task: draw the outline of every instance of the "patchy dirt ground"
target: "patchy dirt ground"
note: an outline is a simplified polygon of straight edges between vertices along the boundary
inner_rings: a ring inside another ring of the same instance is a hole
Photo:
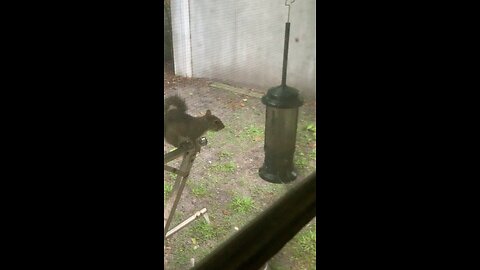
[[[197,116],[203,115],[208,108],[223,121],[226,127],[221,132],[208,132],[205,136],[208,140],[208,145],[202,148],[195,161],[171,226],[172,228],[202,208],[207,208],[210,224],[202,218],[197,219],[166,241],[165,254],[166,269],[187,269],[191,267],[191,260],[198,262],[217,246],[275,201],[298,181],[285,185],[268,183],[258,176],[258,169],[262,166],[264,156],[263,149],[265,114],[265,107],[258,98],[210,87],[211,81],[200,79],[188,79],[173,76],[171,63],[165,66],[164,96],[177,94],[186,99],[190,114]],[[314,219],[269,262],[270,269],[315,269],[316,257],[316,220]],[[298,179],[302,179],[315,169],[316,151],[316,112],[315,101],[308,101],[300,108],[295,163],[299,175]],[[165,171],[164,193],[167,198],[170,194],[175,180],[175,175]],[[178,159],[168,164],[177,168],[182,160]],[[164,153],[171,151],[173,147],[164,143]]]

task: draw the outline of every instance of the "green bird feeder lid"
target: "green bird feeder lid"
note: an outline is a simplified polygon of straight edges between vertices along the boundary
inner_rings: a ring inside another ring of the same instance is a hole
[[[262,103],[268,106],[279,108],[295,108],[299,107],[303,105],[303,100],[300,96],[298,90],[292,87],[285,85],[281,85],[269,89],[266,95],[262,97]]]

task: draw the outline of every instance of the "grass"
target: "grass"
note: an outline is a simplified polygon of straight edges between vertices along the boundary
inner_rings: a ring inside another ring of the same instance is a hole
[[[218,135],[220,134],[217,132],[211,131],[207,131],[204,136],[205,137],[209,140],[216,140]]]
[[[261,128],[252,124],[243,129],[240,133],[239,135],[241,139],[251,141],[258,141],[263,140],[264,133],[264,129],[262,126]]]
[[[196,196],[199,197],[205,197],[208,193],[208,189],[205,183],[202,183],[198,184],[194,184],[191,188],[192,193]]]
[[[171,180],[175,180],[177,176],[177,175],[171,172],[167,172],[168,179],[169,177]]]
[[[215,239],[218,235],[216,228],[206,222],[204,218],[202,217],[188,225],[185,229],[174,236],[171,241],[176,238],[175,242],[178,244],[173,260],[170,264],[170,267],[175,267],[172,269],[189,269],[191,266],[191,258],[195,258],[196,264],[207,254],[213,249],[207,245],[207,242]],[[179,220],[173,224],[176,224],[184,220],[177,217],[173,220]],[[181,237],[182,233],[184,237]]]
[[[305,252],[309,254],[306,255],[314,255],[316,251],[316,231],[312,230],[306,230],[308,231],[302,233],[299,237],[297,241],[298,241],[299,248],[302,254],[303,253]]]
[[[233,212],[228,215],[223,216],[221,220],[217,220],[216,223],[218,224],[216,227],[222,240],[228,239],[230,237],[238,230],[234,229],[236,227],[240,229],[250,222],[253,217],[254,219],[254,215],[249,215],[247,218],[245,213],[241,213]]]
[[[308,166],[309,162],[307,158],[306,159],[305,154],[301,152],[297,152],[295,156],[294,163],[297,168],[302,169],[306,169]]]
[[[209,131],[205,134],[205,136],[208,140],[209,144],[211,142],[216,144],[219,145],[227,145],[227,142],[231,142],[235,140],[236,140],[236,131],[227,126],[227,127],[220,131],[219,132]]]
[[[231,206],[232,210],[236,212],[237,213],[243,213],[241,214],[247,213],[254,209],[254,202],[252,198],[244,196],[245,197],[235,196],[232,201]]]
[[[315,138],[316,136],[316,128],[315,124],[312,123],[306,126],[306,130],[314,134],[313,135]]]
[[[278,197],[282,195],[285,191],[285,186],[282,186],[277,184],[269,183],[265,182],[265,184],[261,186],[258,186],[253,189],[252,188],[252,193],[260,197],[258,198],[263,199],[267,196],[273,196]]]
[[[230,158],[233,156],[233,155],[234,154],[228,151],[224,150],[220,152],[220,155],[219,153],[220,158],[225,158],[223,159]]]
[[[315,265],[316,259],[316,224],[312,227],[308,227],[308,224],[306,228],[305,228],[296,235],[291,242],[291,246],[293,250],[293,254],[297,263],[301,264],[310,265]]]
[[[217,231],[215,229],[212,225],[207,223],[205,219],[202,218],[201,220],[197,220],[190,229],[191,236],[193,236],[195,240],[196,239],[205,241],[208,240],[214,239],[217,235]]]
[[[311,143],[316,141],[316,128],[314,125],[310,124],[301,129],[297,130],[297,140],[298,144],[303,145],[311,144]]]
[[[164,182],[164,195],[165,197],[168,196],[173,189],[173,184]]]
[[[184,248],[179,248],[180,252],[176,252],[175,256],[173,258],[173,264],[176,265],[180,265],[185,266],[189,261],[190,260],[189,255]]]
[[[170,226],[170,229],[174,227],[185,220],[187,218],[186,213],[184,213],[180,211],[176,211],[174,215],[173,219]]]
[[[269,264],[270,269],[273,270],[290,270],[289,268],[279,265],[275,265]]]
[[[316,149],[313,149],[307,154],[310,159],[312,160],[316,160]]]
[[[222,163],[210,166],[210,170],[217,173],[222,172],[230,173],[235,171],[237,167],[236,163],[233,161],[229,161],[231,162]]]
[[[294,269],[305,270],[315,269],[316,261],[316,221],[312,221],[302,229],[292,240],[288,242],[282,250],[270,260],[269,264],[272,270]]]
[[[297,145],[294,159],[294,163],[295,167],[302,171],[307,172],[314,170],[314,165],[312,165],[316,159],[316,126],[313,122],[301,121],[300,127],[297,132]]]
[[[221,177],[215,173],[211,172],[212,171],[207,171],[206,174],[205,180],[202,181],[207,181],[214,186],[220,183],[221,179]]]

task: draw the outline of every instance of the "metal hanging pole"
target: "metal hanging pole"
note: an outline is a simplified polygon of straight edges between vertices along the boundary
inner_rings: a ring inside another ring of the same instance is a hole
[[[287,22],[289,22],[290,10],[291,3],[292,4],[297,0],[286,0],[285,2],[285,6],[288,6],[288,13]]]
[[[288,59],[288,52],[289,40],[290,24],[289,20],[291,3],[292,4],[297,0],[289,1],[291,0],[286,0],[285,2],[285,6],[288,6],[288,13],[285,31],[284,50],[283,66],[282,71],[282,81],[281,86],[286,86],[287,65]]]

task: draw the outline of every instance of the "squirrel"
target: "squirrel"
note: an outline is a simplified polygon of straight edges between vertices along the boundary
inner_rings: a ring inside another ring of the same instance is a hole
[[[200,150],[197,141],[207,130],[217,131],[222,130],[225,126],[219,118],[212,114],[210,110],[207,110],[205,116],[195,117],[186,113],[187,109],[187,106],[184,100],[177,95],[174,95],[166,98],[164,102],[165,107],[164,116],[164,139],[170,144],[178,148],[183,142],[193,142],[198,152]]]

